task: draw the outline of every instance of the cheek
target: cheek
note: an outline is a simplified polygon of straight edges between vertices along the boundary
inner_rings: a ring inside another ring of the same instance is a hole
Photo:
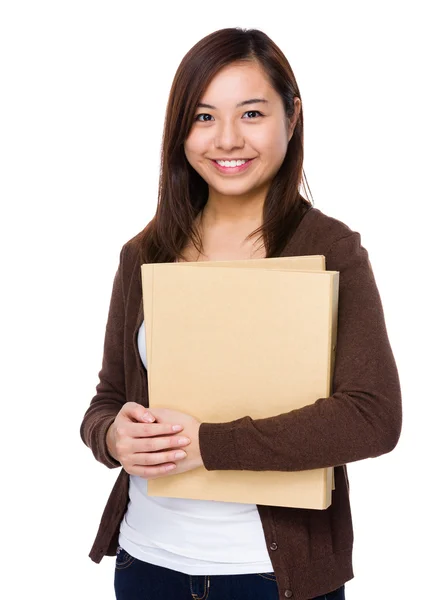
[[[198,158],[201,154],[205,153],[208,146],[206,136],[191,133],[187,139],[184,145],[184,149],[187,155],[193,158]]]
[[[267,128],[263,128],[257,132],[253,132],[250,138],[251,144],[263,157],[275,162],[280,160],[285,155],[287,148],[287,139],[285,130],[281,127],[277,127],[276,124],[271,124],[271,126]]]

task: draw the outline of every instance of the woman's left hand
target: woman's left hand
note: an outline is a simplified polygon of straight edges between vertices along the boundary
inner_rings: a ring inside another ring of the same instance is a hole
[[[166,408],[154,408],[150,407],[149,410],[153,415],[158,423],[164,423],[182,425],[184,429],[178,433],[176,437],[186,437],[190,439],[190,443],[182,448],[177,448],[185,451],[187,456],[176,463],[177,467],[161,477],[183,473],[197,468],[203,466],[199,443],[199,430],[201,422],[191,415],[178,411]]]

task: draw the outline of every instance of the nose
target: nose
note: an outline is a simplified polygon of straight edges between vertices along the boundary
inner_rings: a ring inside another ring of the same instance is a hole
[[[234,149],[244,148],[244,139],[239,129],[235,123],[228,121],[220,123],[216,133],[214,142],[216,148],[223,150],[230,151]]]

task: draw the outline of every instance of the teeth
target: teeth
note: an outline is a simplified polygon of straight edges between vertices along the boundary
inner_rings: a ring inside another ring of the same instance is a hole
[[[220,160],[216,161],[219,165],[226,167],[233,167],[240,166],[246,163],[248,161],[246,160],[242,160],[222,161],[218,161]]]

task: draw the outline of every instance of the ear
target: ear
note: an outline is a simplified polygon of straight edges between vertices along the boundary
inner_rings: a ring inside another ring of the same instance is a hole
[[[288,141],[291,139],[296,125],[298,121],[300,115],[301,109],[301,99],[296,96],[295,95],[294,102],[294,114],[289,120]]]

